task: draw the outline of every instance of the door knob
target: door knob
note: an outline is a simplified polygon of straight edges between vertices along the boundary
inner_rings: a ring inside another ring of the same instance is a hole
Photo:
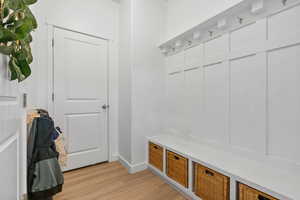
[[[102,107],[102,109],[106,110],[107,109],[109,108],[109,105],[104,104]]]

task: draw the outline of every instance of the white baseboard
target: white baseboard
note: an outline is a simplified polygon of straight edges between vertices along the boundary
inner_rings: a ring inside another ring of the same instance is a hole
[[[148,168],[147,163],[143,162],[144,163],[140,163],[132,165],[131,166],[130,173],[133,174],[147,169]]]
[[[120,155],[118,156],[119,158],[119,160],[122,165],[126,168],[128,169],[128,172],[130,170],[131,166],[127,160]]]
[[[119,159],[119,155],[117,154],[113,154],[110,158],[109,162],[112,162],[120,160]]]
[[[142,171],[147,169],[148,167],[146,162],[135,164],[131,164],[124,158],[120,155],[119,156],[119,160],[122,165],[127,168],[129,173],[132,174]]]

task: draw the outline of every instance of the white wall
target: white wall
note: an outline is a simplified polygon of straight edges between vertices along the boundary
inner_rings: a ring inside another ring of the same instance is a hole
[[[167,10],[166,17],[167,21],[166,28],[166,36],[165,40],[170,39],[180,34],[212,17],[242,1],[240,0],[221,0],[223,1],[217,0],[167,0]]]
[[[300,73],[299,68],[300,38],[299,29],[300,5],[281,12],[271,15],[254,23],[232,30],[227,33],[202,43],[198,46],[188,49],[184,52],[167,57],[168,103],[167,128],[178,131],[186,137],[191,137],[199,141],[247,156],[280,166],[300,169],[299,153],[300,149],[296,142],[300,139],[299,133],[300,129],[300,99],[299,95]]]
[[[164,92],[164,64],[163,57],[157,49],[157,45],[162,37],[164,25],[164,13],[165,5],[163,1],[159,0],[147,1],[149,0],[125,0],[121,2],[120,39],[121,43],[120,58],[120,114],[120,148],[120,154],[129,164],[134,165],[145,164],[146,160],[146,137],[155,135],[161,131],[162,127],[162,104]]]
[[[157,135],[162,130],[163,114],[163,105],[165,69],[163,68],[164,64],[163,56],[161,54],[157,49],[157,45],[163,36],[164,25],[165,4],[160,0],[136,0],[134,5],[133,20],[133,55],[134,57],[132,71],[133,76],[132,81],[132,159],[132,163],[136,164],[145,162],[146,148],[147,148],[146,137]]]
[[[119,155],[129,162],[131,162],[131,115],[132,106],[131,105],[132,83],[132,75],[131,71],[132,65],[132,30],[132,19],[131,15],[132,11],[132,4],[131,0],[122,0],[120,6],[120,30],[119,34],[120,40],[120,49],[119,72]]]

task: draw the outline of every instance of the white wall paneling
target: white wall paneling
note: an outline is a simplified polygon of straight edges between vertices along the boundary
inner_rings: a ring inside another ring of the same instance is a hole
[[[291,47],[276,50],[268,52],[269,76],[269,144],[268,153],[272,156],[300,164],[299,151],[300,153],[299,142],[300,118],[300,95],[299,91],[300,79],[300,61],[299,57],[300,53],[300,45],[296,45]]]
[[[239,148],[253,152],[253,151],[261,154],[265,154],[266,136],[266,77],[266,54],[264,53],[240,58],[230,61],[230,130],[231,146]]]
[[[204,49],[203,44],[200,44],[200,45],[186,49],[185,52],[185,58],[184,69],[189,69],[202,66],[204,62]]]
[[[262,160],[266,163],[293,170],[300,168],[299,149],[297,142],[300,138],[300,102],[299,88],[300,82],[300,34],[299,30],[300,4],[296,1],[288,1],[286,7],[279,9],[282,4],[276,2],[277,11],[261,17],[253,22],[243,24],[238,27],[233,27],[223,33],[209,40],[201,40],[200,45],[184,50],[184,60],[181,56],[180,62],[184,61],[183,67],[177,68],[180,73],[172,73],[168,70],[167,81],[169,94],[167,104],[173,108],[167,111],[167,120],[175,119],[172,124],[167,124],[167,128],[172,128],[186,135],[190,134],[202,142],[208,142],[253,159]],[[271,5],[269,1],[265,1],[266,8]],[[168,69],[174,66],[168,64]]]
[[[299,21],[300,15],[300,6],[296,6],[296,7],[291,8],[272,15],[268,17],[268,47],[272,49],[273,48],[277,48],[288,45],[292,45],[300,42],[300,19]]]
[[[185,131],[184,128],[184,121],[185,123],[184,116],[184,104],[185,106],[184,97],[184,73],[178,73],[180,72],[168,75],[167,80],[167,110],[168,116],[167,121],[167,125],[170,130]]]
[[[205,53],[204,51],[205,57],[205,65],[207,65],[224,61],[226,59],[227,59],[229,51],[229,36],[227,33],[226,35],[220,36],[209,41],[205,43]]]
[[[183,68],[185,63],[184,62],[184,52],[179,52],[181,53],[178,53],[168,57],[167,60],[167,69],[168,73],[173,73],[180,72]]]
[[[267,34],[266,19],[264,19],[247,25],[241,28],[239,28],[231,32],[230,37],[230,57],[233,58],[244,56],[258,52],[264,51],[265,50],[266,40]]]
[[[204,128],[205,136],[203,139],[211,142],[221,144],[229,142],[228,133],[228,73],[228,62],[223,62],[217,64],[211,65],[204,68],[204,124],[205,122]]]
[[[203,82],[203,68],[201,67],[199,68],[194,68],[187,70],[184,71],[184,103],[183,101],[184,109],[184,116],[183,118],[185,122],[185,126],[188,134],[192,134],[191,135],[196,137],[200,137],[204,136],[204,132],[198,131],[201,130],[203,125],[204,125],[203,110],[203,93],[204,89]]]

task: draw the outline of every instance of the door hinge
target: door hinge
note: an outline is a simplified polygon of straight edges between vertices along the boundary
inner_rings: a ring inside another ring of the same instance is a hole
[[[52,40],[52,47],[54,47],[54,37]]]
[[[53,92],[52,94],[52,100],[54,103],[54,101],[55,96]]]

